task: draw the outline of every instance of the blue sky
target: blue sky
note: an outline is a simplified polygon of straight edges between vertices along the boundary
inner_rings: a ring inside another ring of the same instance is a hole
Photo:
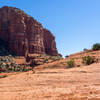
[[[81,51],[85,48],[91,48],[92,44],[100,42],[100,0],[0,0],[0,7],[7,5],[19,8],[23,10],[28,14],[35,18],[38,21],[43,24],[44,27],[47,28],[55,35],[56,39],[57,46],[59,53],[60,53],[65,56],[73,53]]]

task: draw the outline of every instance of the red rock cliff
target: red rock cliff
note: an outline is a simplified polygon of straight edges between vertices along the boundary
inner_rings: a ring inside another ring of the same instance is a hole
[[[33,18],[25,13],[25,12],[17,8],[12,7],[8,7],[6,6],[2,8],[0,8],[0,38],[8,42],[9,49],[17,55],[24,56],[28,54],[28,53],[33,54],[35,53],[40,54],[45,53],[51,55],[58,55],[58,53],[56,47],[55,38],[52,33],[48,30],[43,28],[42,25]]]

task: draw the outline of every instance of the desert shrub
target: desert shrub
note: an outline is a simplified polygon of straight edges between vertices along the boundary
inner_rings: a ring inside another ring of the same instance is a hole
[[[22,71],[25,72],[26,72],[33,69],[31,68],[33,67],[30,67],[24,66]]]
[[[8,76],[9,75],[4,75],[0,76],[0,78],[4,78]]]
[[[85,48],[84,47],[83,51],[87,51],[89,49]]]
[[[14,72],[18,72],[23,70],[20,69],[22,69],[20,65],[16,65],[12,66],[14,67]]]
[[[8,55],[10,56],[0,56],[0,73],[3,72],[22,72],[27,71],[32,69],[28,67],[30,65],[22,64],[23,65],[17,64],[13,61],[12,56]]]
[[[2,63],[0,63],[0,68],[2,68]]]
[[[1,67],[0,68],[0,72],[6,72],[7,70],[8,69],[4,66],[3,66]]]
[[[67,62],[69,68],[71,68],[75,66],[75,64],[74,60],[71,60]]]
[[[0,72],[9,72],[13,69],[10,68],[12,62],[13,64],[14,62],[14,60],[13,62],[12,57],[8,56],[0,56]],[[9,69],[10,69],[10,70],[9,71]]]
[[[11,63],[10,66],[15,66],[15,63]]]
[[[94,44],[92,48],[94,51],[99,50],[100,50],[100,43],[95,43],[97,44]]]
[[[62,58],[59,56],[55,56],[54,59],[54,61],[59,60]]]
[[[14,67],[12,67],[10,66],[7,71],[10,72],[14,72]]]
[[[7,62],[11,63],[15,63],[14,62],[10,56],[0,56],[0,63],[2,62],[9,63]]]
[[[30,67],[34,68],[34,67],[38,66],[38,65],[37,61],[33,60],[30,62]]]
[[[4,62],[0,62],[0,72],[24,72],[32,69],[28,67],[30,65],[21,65],[13,63],[9,63],[9,64]]]
[[[94,62],[94,58],[91,56],[87,56],[83,57],[83,64],[88,65],[92,64]]]
[[[4,65],[7,67],[5,68],[9,68],[9,64]]]
[[[44,61],[44,63],[49,63],[48,59],[46,58]]]
[[[70,55],[66,55],[65,58],[68,58],[69,56]]]
[[[30,57],[28,55],[26,58],[26,62],[30,62]]]

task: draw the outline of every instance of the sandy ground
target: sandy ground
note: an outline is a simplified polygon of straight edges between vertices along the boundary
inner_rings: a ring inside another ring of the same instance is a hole
[[[93,65],[76,68],[67,69],[61,68],[50,69],[46,69],[38,71],[37,70],[35,74],[32,74],[32,72],[28,72],[15,74],[8,75],[8,77],[0,79],[0,100],[100,100],[100,63],[98,64],[93,64]]]

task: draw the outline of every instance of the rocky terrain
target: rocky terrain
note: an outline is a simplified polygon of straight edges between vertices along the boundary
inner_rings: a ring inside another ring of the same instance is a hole
[[[36,53],[39,54],[43,54],[54,55],[52,56],[58,55],[58,52],[56,47],[55,38],[52,33],[48,30],[44,28],[43,28],[42,24],[41,24],[38,22],[32,17],[28,15],[23,11],[17,8],[5,6],[1,8],[0,9],[0,39],[1,39],[9,44],[8,45],[9,50],[16,54],[18,56],[27,56],[28,54],[32,54]]]
[[[100,50],[97,50],[95,51],[91,49],[81,52],[69,55],[65,60],[68,61],[72,59],[74,60],[76,66],[83,66],[84,65],[83,62],[83,57],[85,57],[89,56],[93,57],[94,61],[94,63],[100,63]]]
[[[56,46],[55,38],[51,32],[43,27],[43,26],[32,17],[28,15],[23,11],[17,8],[13,7],[3,6],[5,7],[0,8],[0,72],[10,72],[27,71],[38,65],[42,65],[45,63],[49,63],[57,60],[60,59]]]
[[[48,100],[46,99],[51,100],[100,100],[100,65],[99,61],[94,63],[90,65],[83,66],[82,61],[82,57],[85,56],[93,56],[97,59],[99,59],[99,54],[100,50],[96,51],[90,50],[88,50],[86,51],[74,54],[65,59],[58,59],[57,61],[57,57],[55,62],[54,59],[56,58],[52,58],[53,59],[51,62],[51,57],[49,58],[47,58],[48,56],[45,57],[48,59],[49,63],[45,63],[36,67],[31,71],[25,72],[18,72],[4,73],[0,73],[0,99],[3,100]],[[80,62],[77,62],[78,59],[81,59],[80,64],[81,62],[80,67],[78,66],[72,67],[74,68],[69,68],[67,62],[73,58],[77,60],[75,60],[76,65]],[[24,58],[16,58],[15,61],[18,63],[24,62],[25,61]],[[44,59],[43,54],[39,59],[38,58],[39,62]]]
[[[21,73],[12,73],[6,74],[4,75],[8,75],[8,76],[4,78],[0,78],[0,99],[3,100],[100,100],[100,63],[96,64],[93,64],[88,66],[84,66],[76,68],[66,69],[65,66],[62,66],[58,65],[57,67],[53,68],[49,68],[38,70],[35,71],[35,73],[31,72],[33,71]],[[5,74],[0,74],[0,76],[3,75]]]

